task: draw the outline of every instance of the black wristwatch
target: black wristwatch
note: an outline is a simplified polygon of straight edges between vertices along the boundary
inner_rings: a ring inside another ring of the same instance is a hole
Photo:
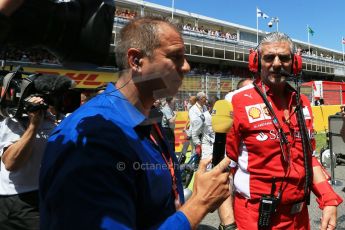
[[[226,225],[220,224],[218,228],[218,230],[236,230],[237,228],[236,222],[233,223],[228,225]]]

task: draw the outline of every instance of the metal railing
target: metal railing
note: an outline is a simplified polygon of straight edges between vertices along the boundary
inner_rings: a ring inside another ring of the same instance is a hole
[[[256,48],[256,43],[237,39],[238,40],[227,38],[214,36],[198,32],[187,30],[182,31],[186,47],[186,55],[205,57],[213,59],[218,59],[239,62],[248,62],[249,49]],[[345,73],[345,67],[344,62],[324,57],[302,54],[303,62],[303,70],[313,72],[328,74],[341,73],[339,74]],[[114,17],[114,46],[116,43],[116,35],[118,32],[129,20],[121,17]]]

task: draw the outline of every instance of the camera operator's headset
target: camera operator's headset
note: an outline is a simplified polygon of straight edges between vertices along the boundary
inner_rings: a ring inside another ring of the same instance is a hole
[[[255,74],[259,74],[261,70],[261,55],[257,47],[255,50],[251,49],[249,55],[249,61],[248,66],[250,71]],[[297,75],[301,73],[302,69],[302,58],[300,55],[296,54],[292,54],[291,57],[292,61],[292,74]]]
[[[23,78],[21,83],[20,86],[20,90],[19,99],[17,103],[15,99],[17,91],[16,93],[14,90],[13,95],[11,95],[11,100],[12,104],[13,102],[17,104],[14,108],[7,102],[6,98],[11,89],[11,83],[14,78],[19,76],[21,79],[21,74],[19,73],[18,72],[20,68],[19,66],[15,71],[11,72],[8,73],[4,78],[2,84],[2,88],[0,102],[0,115],[3,117],[21,117],[23,112],[23,102],[27,95],[29,94],[33,87],[33,83],[32,79],[29,78],[31,77]]]

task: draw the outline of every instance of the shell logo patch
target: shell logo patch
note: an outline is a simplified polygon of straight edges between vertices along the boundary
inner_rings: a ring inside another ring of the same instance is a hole
[[[254,107],[253,107],[249,109],[249,116],[253,118],[254,119],[258,119],[260,117],[261,113],[261,112],[258,108]]]
[[[247,106],[245,108],[247,115],[249,123],[251,123],[266,120],[270,120],[271,118],[266,106],[264,103],[260,103],[262,104],[258,104]]]

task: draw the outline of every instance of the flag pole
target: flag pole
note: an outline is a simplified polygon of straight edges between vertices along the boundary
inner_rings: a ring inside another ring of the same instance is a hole
[[[307,28],[308,40],[309,54],[310,55],[311,55],[310,48],[310,41],[309,34],[310,34],[309,31],[310,33],[309,29],[309,25],[307,25]]]
[[[258,8],[256,8],[256,19],[257,33],[257,46],[259,43],[258,44],[259,39],[258,36],[259,38],[258,33],[259,33],[258,30]]]
[[[171,17],[173,20],[174,16],[174,0],[172,0],[172,13]]]
[[[343,62],[345,62],[344,57],[345,56],[344,53],[344,36],[341,40],[341,44],[343,45]]]

